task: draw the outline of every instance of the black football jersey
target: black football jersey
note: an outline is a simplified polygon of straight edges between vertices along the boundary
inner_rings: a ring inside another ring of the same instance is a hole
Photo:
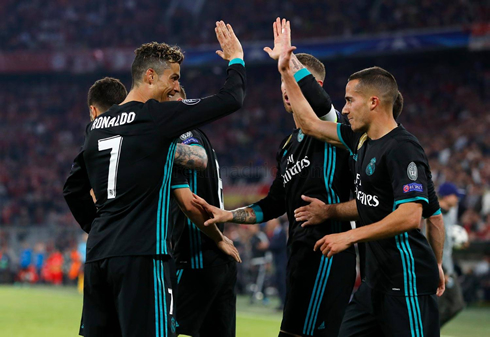
[[[428,204],[428,181],[427,172],[431,171],[424,151],[417,139],[400,125],[382,138],[375,140],[369,139],[366,134],[360,136],[353,132],[350,126],[338,124],[338,135],[343,144],[349,149],[355,162],[355,196],[360,218],[360,226],[367,225],[380,221],[391,213],[401,204],[409,202],[420,202],[426,208]],[[409,296],[428,294],[434,294],[437,288],[439,278],[436,260],[433,252],[425,237],[417,228],[394,237],[365,243],[365,282],[372,288],[392,295]]]
[[[295,242],[303,242],[313,247],[317,240],[328,234],[346,231],[351,229],[350,223],[336,220],[328,220],[320,225],[314,226],[301,227],[302,222],[296,222],[294,215],[294,210],[307,204],[300,196],[304,195],[316,198],[328,204],[338,203],[348,201],[353,181],[353,177],[349,169],[348,162],[349,152],[318,140],[312,137],[304,135],[300,129],[295,129],[293,133],[283,140],[277,153],[277,173],[267,196],[258,202],[250,206],[254,209],[258,221],[265,221],[280,216],[286,212],[289,220],[289,246]],[[299,80],[300,87],[318,117],[326,115],[331,108],[331,102],[328,96],[315,80],[311,74]],[[337,118],[345,118],[340,116],[337,112]]]
[[[214,242],[207,236],[189,219],[184,214],[180,209],[175,199],[172,197],[172,222],[174,225],[174,229],[172,237],[173,257],[179,269],[185,268],[200,269],[229,262],[234,260],[230,257],[219,250]],[[223,209],[223,189],[219,166],[216,154],[210,142],[205,133],[198,129],[189,132],[185,133],[178,138],[180,143],[192,146],[200,146],[205,149],[208,157],[208,163],[206,169],[201,171],[185,169],[181,167],[175,166],[174,169],[171,190],[182,188],[190,188],[192,192],[205,199],[209,204]],[[216,226],[223,232],[224,227],[223,223]]]
[[[226,82],[218,94],[206,98],[173,102],[159,102],[151,99],[145,103],[132,101],[122,105],[115,105],[88,125],[84,144],[80,153],[76,158],[64,188],[64,196],[75,218],[89,234],[87,245],[87,262],[114,256],[170,254],[171,224],[170,219],[170,190],[174,156],[178,137],[188,131],[238,110],[242,105],[245,93],[245,67],[239,63],[228,66]],[[95,206],[89,195],[90,188],[93,188],[97,202]]]

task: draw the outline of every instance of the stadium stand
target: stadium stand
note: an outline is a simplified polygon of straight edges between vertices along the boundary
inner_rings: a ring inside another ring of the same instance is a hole
[[[449,2],[393,0],[375,1],[359,1],[345,6],[343,1],[337,0],[327,2],[291,0],[282,1],[276,0],[267,1],[261,0],[240,2],[218,1],[171,1],[171,5],[166,1],[112,1],[108,0],[75,2],[60,0],[48,2],[38,0],[26,2],[5,0],[0,9],[0,15],[5,18],[0,24],[0,50],[57,50],[69,48],[133,47],[149,40],[162,40],[172,43],[183,43],[187,46],[194,46],[206,43],[215,43],[213,28],[216,21],[225,18],[233,24],[242,41],[269,40],[271,30],[271,19],[278,16],[291,18],[294,29],[293,38],[311,38],[339,36],[343,37],[368,33],[391,32],[396,30],[440,28],[489,21],[489,5],[484,2],[460,0]]]

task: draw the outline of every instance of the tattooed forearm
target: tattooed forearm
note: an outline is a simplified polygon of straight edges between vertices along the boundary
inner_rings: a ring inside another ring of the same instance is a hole
[[[297,58],[295,54],[292,54],[290,64],[291,70],[293,73],[293,74],[305,67]]]
[[[232,222],[236,223],[245,224],[255,224],[256,222],[256,215],[253,209],[249,207],[247,207],[238,209],[232,211],[233,218]]]
[[[208,159],[205,149],[199,146],[192,146],[181,144],[177,144],[177,150],[176,148],[174,163],[188,169],[198,170],[202,170],[206,169],[207,165]]]

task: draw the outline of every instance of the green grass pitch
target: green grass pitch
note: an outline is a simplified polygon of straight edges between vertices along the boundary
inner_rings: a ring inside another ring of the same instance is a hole
[[[64,337],[77,336],[81,310],[82,297],[74,288],[58,287],[26,287],[0,286],[0,337]],[[260,304],[249,305],[246,297],[240,297],[238,301],[237,320],[237,337],[273,337],[277,336],[280,323],[281,315],[272,309],[273,305],[266,307]],[[490,308],[468,308],[444,328],[441,334],[445,337],[485,337],[490,336]]]

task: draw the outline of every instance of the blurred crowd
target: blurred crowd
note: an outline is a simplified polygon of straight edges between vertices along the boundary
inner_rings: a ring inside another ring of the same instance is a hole
[[[17,249],[11,246],[6,233],[0,231],[0,283],[48,284],[59,285],[70,285],[77,284],[79,280],[79,276],[83,274],[83,265],[85,261],[86,243],[87,235],[58,236],[48,240],[39,240],[34,232],[28,233],[23,233],[24,240]]]
[[[341,0],[324,1],[308,0],[270,0],[236,1],[219,0],[179,1],[125,0],[120,1],[100,0],[71,1],[65,0],[44,1],[40,0],[25,1],[3,0],[0,9],[0,14],[3,19],[0,23],[0,51],[23,50],[56,50],[78,48],[133,47],[149,40],[163,41],[191,46],[216,42],[213,30],[216,20],[223,20],[231,23],[240,38],[244,41],[269,40],[271,32],[271,17],[281,16],[290,19],[294,27],[293,38],[307,38],[344,37],[369,33],[390,32],[397,30],[436,28],[487,22],[490,16],[490,6],[484,1],[458,0],[447,2],[424,0],[369,0],[349,2]]]

